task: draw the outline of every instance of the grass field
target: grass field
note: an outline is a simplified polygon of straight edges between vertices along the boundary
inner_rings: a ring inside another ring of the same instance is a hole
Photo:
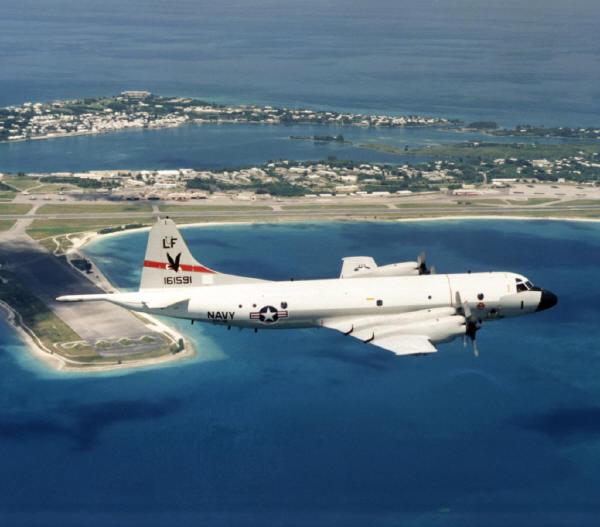
[[[1,181],[6,184],[11,186],[21,191],[27,190],[40,184],[38,179],[34,177],[22,176],[23,177],[15,176],[4,176]]]
[[[158,209],[162,212],[168,213],[187,212],[196,212],[201,213],[204,211],[208,212],[223,211],[247,211],[250,213],[253,211],[259,211],[272,210],[271,207],[263,205],[258,206],[256,205],[230,205],[161,205]]]
[[[1,192],[0,190],[0,200],[8,201],[9,200],[13,200],[17,194],[15,191],[6,190],[2,190]]]
[[[34,187],[27,191],[32,194],[37,194],[56,193],[62,191],[67,191],[71,190],[78,189],[78,187],[74,185],[62,183],[62,184],[47,183],[40,186]]]
[[[470,200],[458,201],[457,204],[478,205],[505,205],[507,200],[494,198],[492,199],[484,199]]]
[[[451,203],[425,202],[417,203],[397,202],[392,203],[398,208],[405,209],[429,208],[435,207],[436,208],[449,208],[456,207],[459,203]]]
[[[62,204],[51,204],[43,205],[37,212],[40,214],[63,214],[108,213],[145,212],[151,212],[151,206],[146,203],[128,203],[106,204],[104,203],[100,204],[96,203],[82,204],[84,203],[72,204],[68,203]]]
[[[0,203],[0,214],[26,214],[32,207],[32,205],[25,204],[5,203]]]
[[[16,220],[0,220],[0,231],[4,231],[10,229],[16,222]]]
[[[492,143],[484,143],[476,147],[467,143],[460,143],[410,149],[410,155],[424,156],[442,159],[447,158],[471,158],[494,159],[500,158],[537,159],[543,158],[550,159],[557,159],[577,155],[581,152],[588,154],[600,152],[600,144],[590,143],[540,144],[528,144],[514,143],[510,144]],[[402,154],[407,154],[402,150]]]
[[[34,295],[16,279],[14,274],[3,271],[1,276],[5,279],[0,282],[0,298],[7,303],[20,314],[24,322],[49,349],[53,349],[56,343],[80,340],[79,335],[75,332],[47,307],[45,303]]]
[[[359,209],[389,209],[384,203],[360,203],[356,204],[354,203],[342,204],[320,203],[316,203],[314,204],[282,206],[282,210],[296,211],[325,210]]]
[[[570,200],[561,202],[561,205],[576,205],[591,206],[593,205],[600,206],[600,200],[588,199],[581,199],[577,200]]]
[[[511,143],[507,144],[499,143],[480,143],[478,147],[468,143],[461,143],[429,146],[425,147],[413,148],[407,151],[404,148],[382,143],[363,143],[358,145],[359,148],[367,149],[385,153],[406,156],[428,157],[436,159],[463,158],[469,159],[473,158],[492,159],[514,157],[520,159],[537,159],[542,158],[555,159],[577,155],[581,152],[588,154],[600,152],[600,143],[583,143],[547,144]]]
[[[122,219],[76,219],[72,220],[56,219],[50,219],[46,220],[38,219],[33,221],[29,228],[27,229],[27,233],[33,238],[37,240],[51,236],[87,231],[93,231],[108,227],[116,227],[128,223]],[[149,225],[155,221],[152,217],[144,217],[140,218],[135,218],[135,223]]]
[[[509,204],[519,206],[539,205],[559,201],[555,198],[529,198],[524,200],[506,200]]]

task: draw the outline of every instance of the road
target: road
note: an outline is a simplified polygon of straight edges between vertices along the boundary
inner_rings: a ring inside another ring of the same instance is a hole
[[[157,214],[156,210],[144,212],[104,212],[47,214],[43,213],[25,214],[0,214],[0,219],[32,220],[36,219],[69,220],[99,220],[120,219],[127,221],[161,215],[177,218],[196,218],[217,219],[233,221],[237,218],[247,219],[252,216],[263,218],[292,218],[305,219],[317,216],[322,217],[354,216],[360,218],[377,216],[382,217],[441,215],[455,216],[474,215],[525,215],[534,211],[538,215],[558,213],[571,213],[575,217],[579,213],[600,212],[600,205],[574,205],[496,206],[444,206],[426,205],[418,207],[397,205],[393,208],[377,206],[369,207],[363,204],[357,207],[350,205],[346,208],[337,203],[335,208],[328,208],[327,203],[299,210],[286,209],[284,205],[271,210],[255,209],[249,206],[246,211],[238,207],[231,210],[216,210],[204,209],[200,206],[195,210],[172,211]]]

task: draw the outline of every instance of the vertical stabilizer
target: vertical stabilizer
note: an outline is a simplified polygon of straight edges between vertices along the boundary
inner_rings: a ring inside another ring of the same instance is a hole
[[[220,273],[201,264],[193,257],[173,220],[167,218],[158,220],[150,230],[143,267],[140,285],[140,289],[174,288],[179,287],[193,287],[231,283],[255,282],[256,279],[224,274]]]

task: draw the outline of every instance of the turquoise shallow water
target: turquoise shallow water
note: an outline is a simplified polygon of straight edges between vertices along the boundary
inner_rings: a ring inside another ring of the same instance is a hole
[[[456,221],[440,223],[349,223],[208,227],[183,230],[198,260],[224,271],[278,279],[332,277],[338,275],[341,256],[370,253],[383,263],[412,258],[424,247],[439,271],[513,270],[556,292],[561,300],[555,309],[524,318],[486,324],[480,335],[481,356],[476,359],[457,342],[444,345],[436,356],[398,359],[327,330],[242,332],[178,323],[198,343],[199,358],[179,365],[118,375],[72,376],[43,372],[4,326],[0,326],[0,518],[7,525],[35,525],[41,513],[46,524],[99,525],[246,524],[397,525],[399,520],[415,525],[500,525],[597,524],[600,477],[599,296],[595,277],[600,260],[600,228],[595,223]],[[147,232],[100,240],[87,248],[110,278],[122,288],[136,287]]]

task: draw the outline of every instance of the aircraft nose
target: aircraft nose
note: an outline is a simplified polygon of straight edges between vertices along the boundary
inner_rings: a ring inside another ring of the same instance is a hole
[[[542,290],[541,295],[540,301],[536,311],[542,311],[550,308],[556,305],[558,301],[558,297],[553,293],[547,290]]]

